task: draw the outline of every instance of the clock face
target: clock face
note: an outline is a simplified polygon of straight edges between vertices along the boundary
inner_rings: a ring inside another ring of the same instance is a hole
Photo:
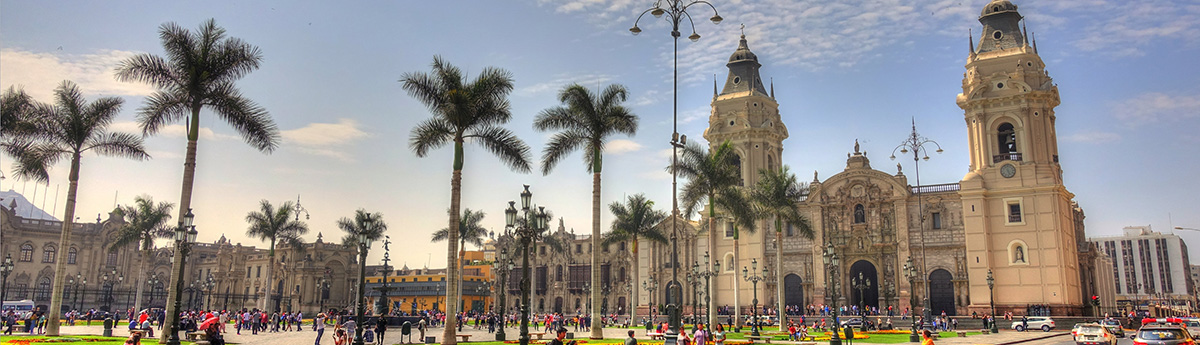
[[[1001,167],[1000,171],[1002,176],[1006,178],[1010,178],[1016,175],[1016,167],[1011,164],[1006,164]]]

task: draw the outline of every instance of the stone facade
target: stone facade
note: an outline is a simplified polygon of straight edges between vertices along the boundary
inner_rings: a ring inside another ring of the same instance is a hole
[[[77,253],[69,256],[67,272],[73,277],[77,273],[88,285],[80,284],[78,297],[73,286],[67,286],[64,298],[64,309],[79,309],[124,310],[134,306],[137,284],[144,284],[142,307],[165,307],[174,251],[171,247],[153,248],[149,271],[139,273],[142,257],[134,244],[111,252],[107,250],[124,220],[118,215],[110,213],[106,219],[98,218],[96,223],[77,223],[74,238],[82,240],[65,249]],[[225,309],[264,308],[266,278],[263,272],[268,261],[267,250],[228,242],[223,236],[216,243],[194,243],[184,275],[184,292],[180,299],[184,308],[220,308]],[[276,288],[271,299],[280,310],[315,312],[323,305],[345,307],[353,300],[347,292],[358,277],[348,272],[357,272],[356,249],[338,244],[324,243],[319,233],[317,241],[298,248],[282,246],[276,250]],[[5,295],[8,300],[30,299],[44,308],[48,306],[54,270],[53,255],[47,253],[58,250],[62,222],[21,217],[26,212],[19,210],[12,204],[0,208],[0,252],[13,255],[14,271],[9,277]],[[322,277],[331,283],[327,292],[317,288]],[[214,279],[212,289],[200,288],[210,275]],[[112,270],[124,278],[113,285]],[[103,282],[104,273],[109,273],[109,285]],[[146,283],[156,276],[159,283],[153,285]]]

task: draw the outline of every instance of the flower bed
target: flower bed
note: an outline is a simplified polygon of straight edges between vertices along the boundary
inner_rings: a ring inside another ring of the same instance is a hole
[[[870,331],[864,333],[871,334],[910,334],[913,332],[910,330],[881,330],[877,331]]]

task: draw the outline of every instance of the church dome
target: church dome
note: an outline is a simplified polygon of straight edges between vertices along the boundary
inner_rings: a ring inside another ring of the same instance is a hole
[[[748,49],[748,44],[744,34],[742,35],[737,50],[730,56],[729,61],[731,63],[746,60],[754,61],[757,62],[758,60],[756,55]]]
[[[1017,12],[1017,6],[1008,0],[992,0],[982,9],[981,13],[981,17],[987,16],[992,14],[1008,12]]]

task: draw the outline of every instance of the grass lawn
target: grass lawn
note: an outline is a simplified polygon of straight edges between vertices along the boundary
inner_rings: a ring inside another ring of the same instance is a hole
[[[6,345],[10,344],[19,345],[23,345],[45,343],[57,343],[62,342],[67,339],[80,339],[79,343],[85,343],[91,345],[123,345],[126,338],[120,337],[82,336],[67,336],[57,337],[35,336],[5,336],[4,339],[0,344]],[[154,338],[142,339],[141,344],[158,344],[158,340]],[[193,342],[180,342],[184,345],[193,345]]]

